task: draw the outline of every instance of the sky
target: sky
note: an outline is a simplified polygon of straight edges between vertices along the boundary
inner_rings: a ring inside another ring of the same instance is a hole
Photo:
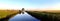
[[[23,8],[33,10],[33,9],[42,10],[60,10],[60,0],[0,0],[0,9],[19,9]]]

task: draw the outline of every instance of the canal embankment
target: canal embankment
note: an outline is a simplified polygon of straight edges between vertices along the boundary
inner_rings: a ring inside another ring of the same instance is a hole
[[[29,14],[42,21],[60,21],[60,15],[59,17],[60,13],[58,13],[48,12],[42,11],[44,12],[36,11],[25,11]]]
[[[19,10],[0,10],[0,21],[5,21],[10,19],[8,18],[10,18],[19,13],[21,13],[21,11]]]

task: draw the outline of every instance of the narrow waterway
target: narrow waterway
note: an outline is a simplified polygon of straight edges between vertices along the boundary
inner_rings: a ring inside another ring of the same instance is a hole
[[[9,21],[41,21],[32,16],[25,12],[23,13],[25,14],[20,13],[22,14],[18,14],[8,20]]]

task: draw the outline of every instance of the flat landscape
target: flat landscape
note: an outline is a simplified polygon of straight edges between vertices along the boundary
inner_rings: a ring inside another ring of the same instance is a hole
[[[19,10],[0,10],[0,19],[3,18],[5,18],[7,16],[12,15],[19,12]]]
[[[35,17],[38,19],[46,21],[49,20],[47,21],[52,21],[54,18],[54,21],[60,21],[60,10],[48,10],[46,11],[26,11],[26,12]]]

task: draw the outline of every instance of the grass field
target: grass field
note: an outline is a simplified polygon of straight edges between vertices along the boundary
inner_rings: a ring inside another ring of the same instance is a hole
[[[5,17],[13,14],[19,12],[19,10],[0,10],[0,20],[1,18],[5,18]]]
[[[56,12],[58,11],[53,11],[55,12],[51,11],[52,12],[48,11],[50,12],[44,11],[26,11],[27,13],[35,17],[36,17],[36,18],[41,20],[41,19],[45,21],[48,20],[48,21],[52,21],[54,18],[54,21],[59,21],[60,19],[60,11]]]

